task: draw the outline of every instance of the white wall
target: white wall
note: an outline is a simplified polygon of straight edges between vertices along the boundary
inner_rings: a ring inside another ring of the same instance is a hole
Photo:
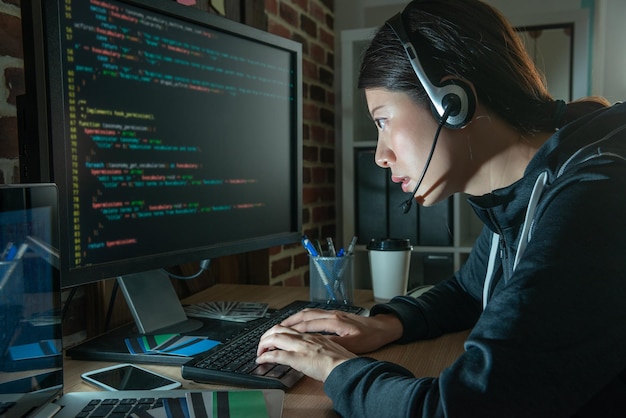
[[[626,26],[623,21],[626,16],[626,0],[596,0],[597,8],[595,27],[601,30],[596,31],[597,38],[593,41],[594,50],[592,78],[593,93],[607,97],[611,101],[626,101],[626,50],[623,43],[626,38]]]
[[[503,12],[503,14],[513,20],[518,17],[535,15],[539,17],[546,14],[553,15],[560,13],[569,14],[585,9],[589,16],[590,41],[589,56],[591,63],[589,81],[590,87],[589,94],[606,96],[610,101],[626,100],[626,52],[622,45],[626,36],[626,26],[623,21],[626,16],[626,0],[527,0],[521,1],[499,0],[485,0]],[[404,7],[408,1],[388,0],[343,0],[335,2],[336,13],[335,18],[335,26],[339,34],[340,30],[380,26],[389,17]],[[340,57],[340,36],[336,37],[337,52],[336,57]],[[338,75],[342,71],[338,67]],[[336,63],[341,64],[337,58]]]

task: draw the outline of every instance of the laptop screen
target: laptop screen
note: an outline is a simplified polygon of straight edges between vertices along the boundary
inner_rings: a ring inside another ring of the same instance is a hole
[[[19,416],[38,407],[60,391],[63,382],[62,363],[62,346],[60,281],[58,272],[57,233],[57,191],[55,186],[50,184],[33,185],[0,186],[0,415]]]

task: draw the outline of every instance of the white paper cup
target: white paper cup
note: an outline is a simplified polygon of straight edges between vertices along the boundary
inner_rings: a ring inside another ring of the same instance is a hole
[[[382,239],[372,239],[367,246],[368,251],[374,298],[376,302],[386,302],[396,296],[405,295],[407,290],[409,271],[412,247],[409,239],[401,239],[386,238]]]

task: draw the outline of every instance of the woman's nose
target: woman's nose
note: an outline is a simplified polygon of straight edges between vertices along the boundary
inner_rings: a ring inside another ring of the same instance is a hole
[[[383,141],[379,139],[375,154],[375,160],[377,165],[383,168],[389,168],[389,166],[395,162],[395,156],[393,152],[389,148],[385,146]]]

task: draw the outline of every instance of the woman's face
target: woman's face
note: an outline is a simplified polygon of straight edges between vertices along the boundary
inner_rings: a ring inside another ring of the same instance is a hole
[[[370,114],[378,128],[378,140],[375,158],[378,166],[391,169],[391,178],[394,183],[399,183],[404,192],[411,193],[416,186],[426,163],[438,125],[429,109],[416,103],[406,93],[394,92],[383,89],[366,89],[365,94]],[[448,197],[458,190],[457,185],[453,177],[459,170],[452,170],[454,161],[460,156],[455,156],[455,147],[451,146],[450,130],[442,129],[431,161],[424,178],[415,196],[419,203],[425,206],[430,206]]]

